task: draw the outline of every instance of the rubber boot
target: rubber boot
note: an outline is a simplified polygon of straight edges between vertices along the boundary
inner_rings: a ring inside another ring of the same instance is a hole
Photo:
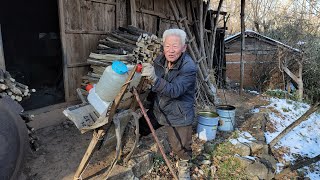
[[[189,165],[188,160],[180,160],[178,163],[178,176],[179,180],[188,180],[192,179],[190,177],[190,169]]]

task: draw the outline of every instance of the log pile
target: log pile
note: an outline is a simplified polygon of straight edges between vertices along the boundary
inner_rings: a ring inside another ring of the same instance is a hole
[[[152,63],[155,58],[160,54],[161,44],[161,40],[157,36],[140,29],[133,26],[126,27],[119,27],[119,29],[107,34],[106,38],[100,40],[96,51],[90,53],[87,62],[90,66],[92,70],[88,72],[86,76],[82,77],[83,81],[82,87],[89,83],[94,84],[98,82],[104,71],[107,66],[111,65],[113,60],[119,60],[126,64],[134,64],[143,62],[147,62]]]
[[[21,117],[24,121],[26,125],[28,132],[29,142],[30,148],[34,151],[38,151],[40,146],[39,146],[38,142],[39,138],[35,135],[35,129],[27,124],[28,123],[33,120],[34,116],[35,115],[31,115],[26,113],[21,113],[20,115]]]
[[[35,89],[31,89],[31,91],[28,86],[18,82],[13,78],[11,77],[10,73],[1,69],[0,70],[0,95],[7,95],[16,101],[21,102],[23,98],[28,97],[30,96],[32,92],[35,92]]]

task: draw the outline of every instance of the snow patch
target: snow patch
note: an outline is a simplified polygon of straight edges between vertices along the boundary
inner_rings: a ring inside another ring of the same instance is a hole
[[[311,158],[317,156],[320,152],[320,121],[320,113],[313,113],[308,119],[296,127],[278,142],[275,148],[285,147],[289,149],[288,153],[284,154],[283,158],[287,161],[292,161],[296,160],[296,156],[297,154]],[[265,132],[266,142],[269,143],[287,127],[304,114],[310,107],[308,104],[284,99],[270,98],[270,104],[266,108],[275,109],[277,113],[273,112],[268,114],[271,122],[275,128],[275,132]],[[312,172],[307,168],[306,170],[307,174],[306,176],[312,179],[320,179],[320,163],[318,162],[318,168]]]

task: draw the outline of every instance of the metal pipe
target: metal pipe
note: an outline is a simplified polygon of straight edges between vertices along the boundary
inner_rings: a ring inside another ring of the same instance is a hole
[[[139,105],[146,121],[150,129],[155,140],[166,163],[170,171],[174,178],[174,179],[178,180],[178,178],[174,171],[173,170],[169,161],[166,156],[163,148],[159,140],[151,123],[149,118],[143,105],[141,101],[140,100],[139,96],[136,89],[134,87],[133,91],[133,95],[134,94]]]

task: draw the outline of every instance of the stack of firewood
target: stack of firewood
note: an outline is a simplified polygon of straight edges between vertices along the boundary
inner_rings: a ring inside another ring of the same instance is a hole
[[[33,151],[37,151],[39,150],[39,146],[38,142],[39,138],[35,135],[35,129],[27,124],[34,119],[34,115],[26,113],[21,113],[20,115],[21,117],[24,121],[26,125],[28,132],[29,142],[30,146]]]
[[[90,65],[92,71],[89,71],[87,75],[83,77],[83,86],[89,83],[94,84],[98,82],[104,71],[107,66],[111,65],[112,61],[119,60],[126,64],[134,64],[142,62],[147,62],[152,63],[155,57],[159,55],[161,46],[161,40],[157,36],[140,29],[133,26],[125,27],[119,27],[119,29],[107,34],[107,38],[100,40],[96,51],[90,53],[89,57],[87,61]]]
[[[153,63],[153,61],[159,54],[161,47],[161,42],[156,35],[151,35],[144,33],[145,34],[141,34],[136,44],[138,47],[133,51],[134,55],[133,55],[136,60],[139,60],[143,62]]]
[[[11,77],[10,73],[1,69],[0,70],[0,95],[6,95],[10,96],[13,100],[20,102],[25,97],[29,97],[31,94],[31,92],[35,92],[35,89],[31,89],[30,91],[29,87],[21,83],[17,82],[16,81],[15,79]]]

